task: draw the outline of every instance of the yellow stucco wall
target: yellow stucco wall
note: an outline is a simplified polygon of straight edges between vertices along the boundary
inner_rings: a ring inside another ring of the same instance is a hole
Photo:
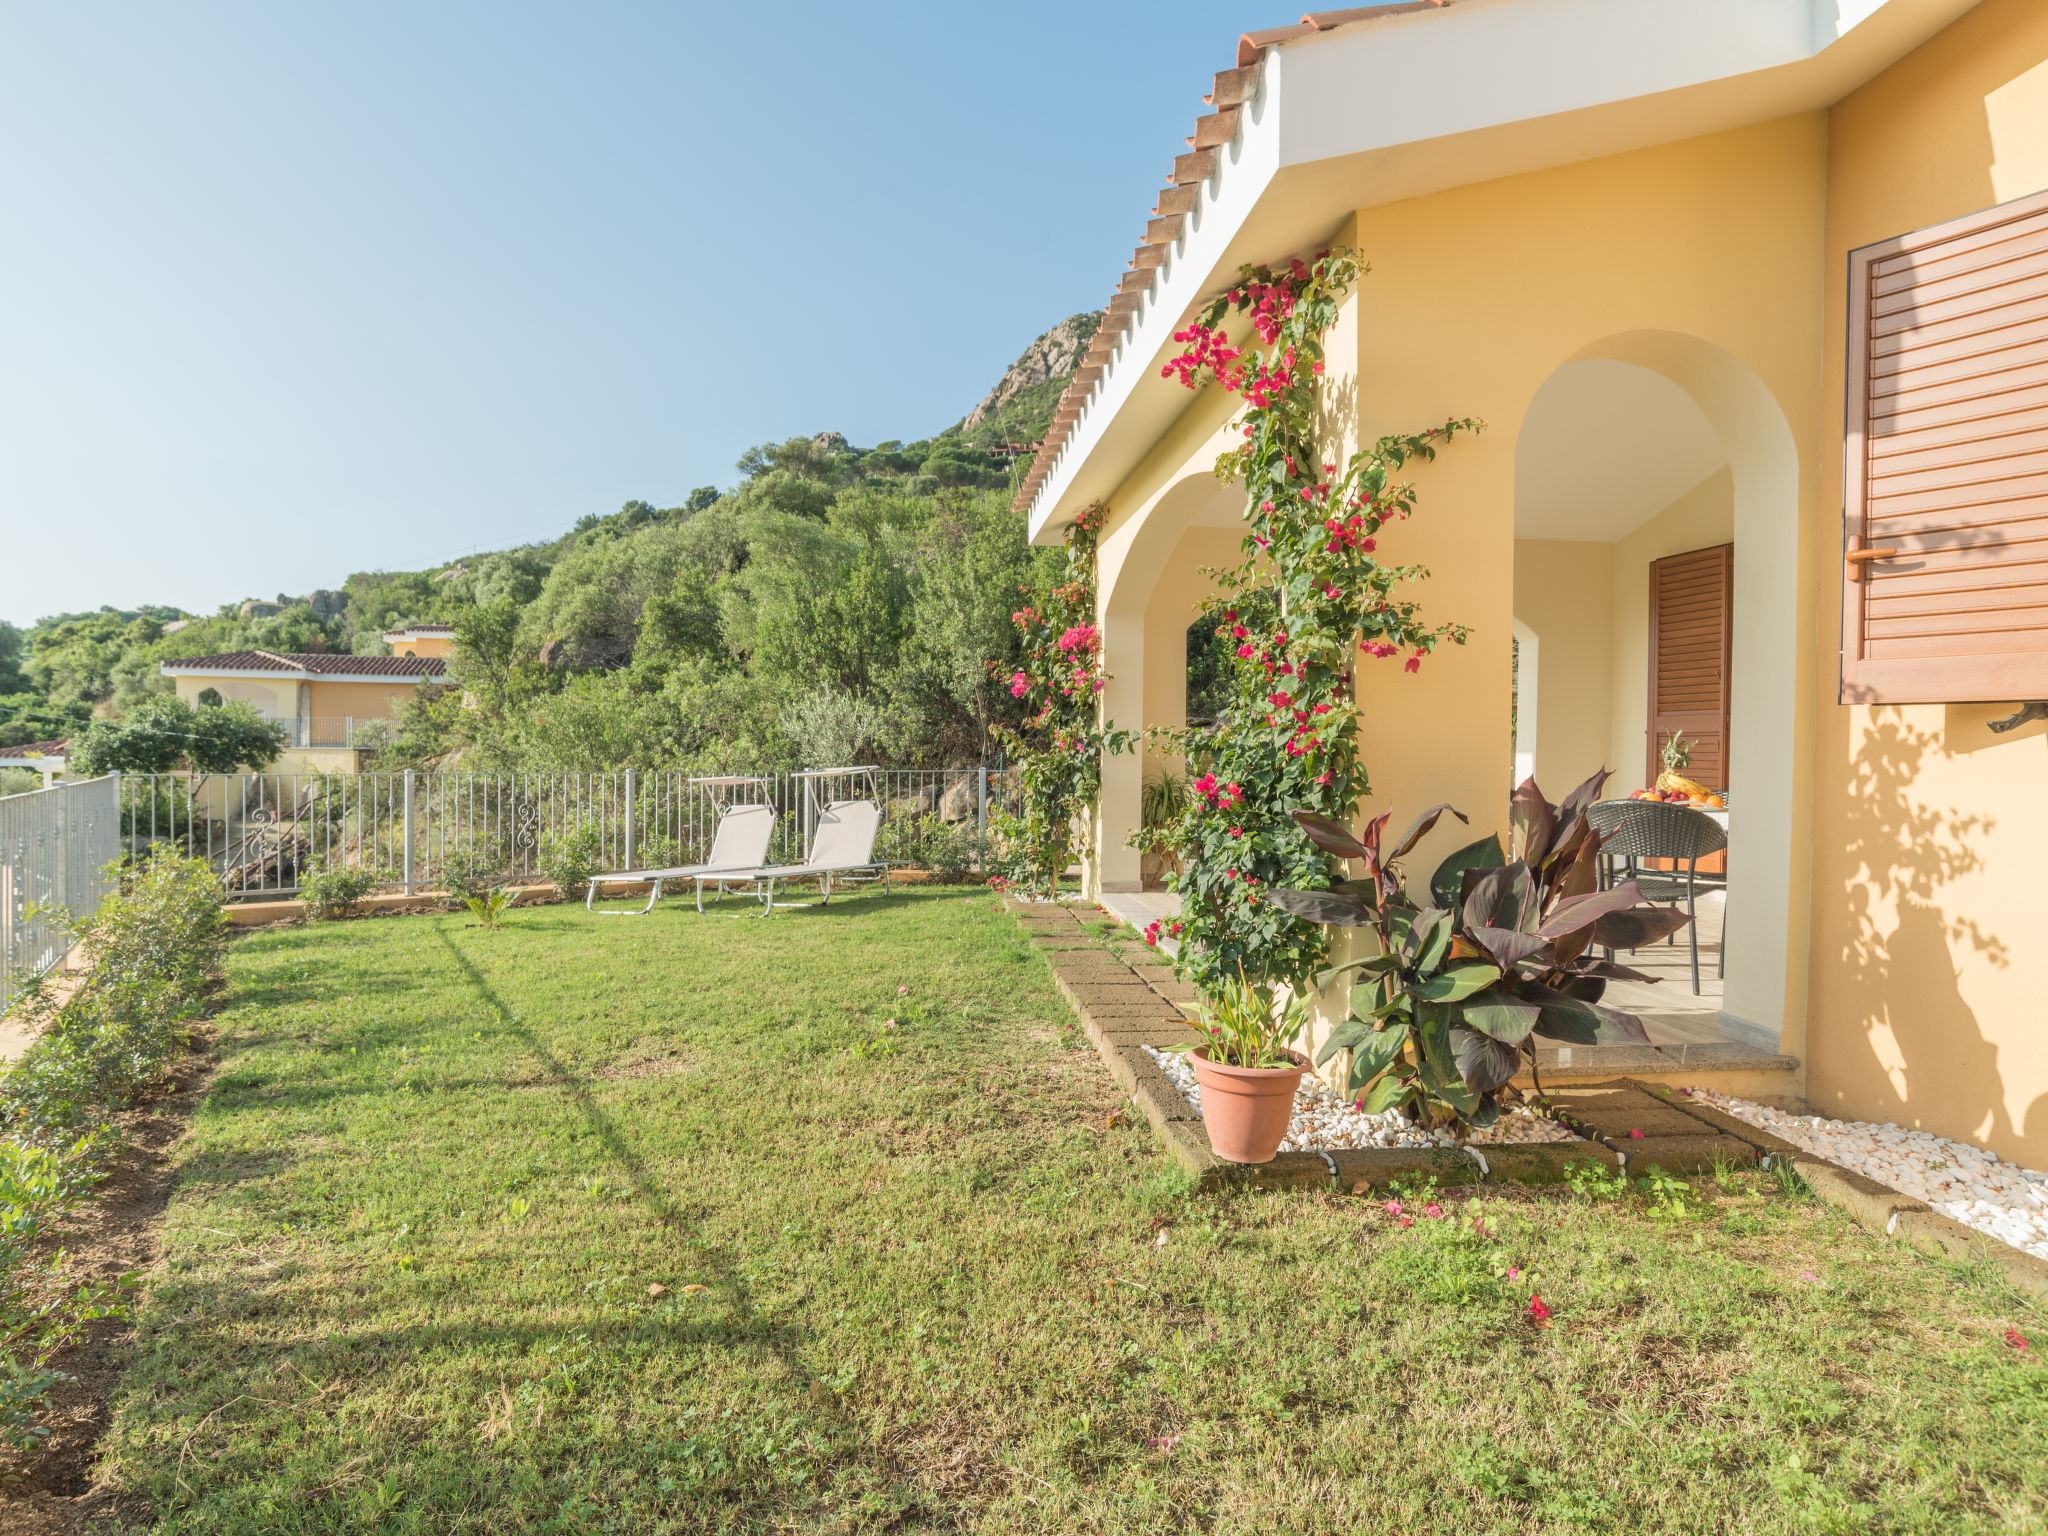
[[[1537,637],[1534,660],[1537,734],[1534,770],[1539,783],[1554,800],[1610,761],[1607,746],[1613,732],[1611,669],[1614,545],[1598,541],[1517,540],[1514,551],[1514,613]],[[1520,665],[1530,669],[1533,660],[1526,652]]]
[[[454,654],[454,642],[452,637],[436,636],[421,636],[393,642],[392,649],[393,655],[448,658]]]
[[[1840,605],[1839,551],[1847,253],[1854,248],[2048,187],[2048,8],[2033,0],[1987,0],[1831,112],[1825,267],[1824,394],[1815,456],[1823,468],[1826,560],[1817,571],[1817,779],[1809,1100],[1828,1111],[1903,1123],[1978,1142],[2036,1168],[2048,1166],[2048,1032],[2041,1023],[2048,953],[2039,936],[2043,851],[2048,849],[2048,733],[2038,724],[1999,738],[1983,722],[2009,710],[1969,706],[1845,707],[1835,704]]]
[[[394,716],[401,705],[412,696],[417,685],[411,681],[362,683],[315,680],[312,684],[311,714],[316,717],[353,717],[358,720],[380,719]]]
[[[176,696],[188,704],[196,704],[200,694],[210,687],[218,692],[224,702],[246,702],[257,708],[266,718],[288,721],[296,717],[298,679],[269,680],[239,677],[221,677],[217,678],[181,676],[173,679]]]

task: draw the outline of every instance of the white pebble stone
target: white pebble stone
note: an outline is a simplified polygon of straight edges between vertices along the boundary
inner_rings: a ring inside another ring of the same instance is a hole
[[[2048,1173],[2007,1164],[1985,1149],[1901,1126],[1835,1121],[1818,1116],[1793,1116],[1769,1107],[1695,1088],[1693,1098],[1925,1202],[1942,1213],[2038,1257],[2048,1258]]]

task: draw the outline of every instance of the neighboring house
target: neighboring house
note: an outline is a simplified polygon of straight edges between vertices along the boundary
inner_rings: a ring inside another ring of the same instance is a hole
[[[46,788],[65,775],[67,763],[66,752],[68,741],[56,740],[0,748],[0,768],[29,768],[42,774]]]
[[[1331,337],[1330,406],[1358,438],[1476,415],[1488,428],[1418,471],[1419,514],[1381,535],[1385,558],[1426,563],[1425,616],[1472,625],[1470,645],[1441,650],[1413,677],[1392,663],[1359,667],[1372,813],[1453,801],[1474,829],[1443,824],[1413,863],[1507,820],[1505,765],[1518,759],[1554,797],[1604,763],[1620,793],[1642,784],[1674,729],[1700,744],[1693,775],[1729,792],[1725,993],[1712,1003],[1725,1038],[1779,1046],[1800,1063],[1779,1085],[1830,1112],[1918,1125],[2048,1167],[2048,947],[2037,938],[2048,822],[2048,724],[1989,727],[2048,694],[2048,6],[2036,0],[1729,0],[1711,5],[1612,0],[1427,0],[1324,14],[1245,39],[1223,74],[1024,485],[1033,539],[1049,544],[1084,506],[1104,501],[1099,605],[1109,679],[1102,710],[1120,725],[1180,724],[1185,710],[1185,632],[1210,567],[1237,559],[1242,493],[1212,476],[1236,402],[1160,377],[1176,331],[1248,261],[1275,261],[1345,242],[1372,264]],[[1153,755],[1107,761],[1090,882],[1107,895],[1137,891],[1140,785]],[[1520,639],[1520,742],[1509,742],[1512,640]]]
[[[394,654],[402,656],[417,656],[447,659],[454,654],[455,630],[453,625],[437,624],[420,624],[384,633],[381,639],[393,648]]]
[[[348,771],[358,768],[363,726],[391,719],[421,684],[440,681],[447,663],[437,656],[367,656],[273,652],[250,650],[162,663],[161,674],[174,680],[178,696],[191,704],[210,688],[224,700],[251,703],[264,718],[285,723],[289,750],[276,766],[282,771]]]

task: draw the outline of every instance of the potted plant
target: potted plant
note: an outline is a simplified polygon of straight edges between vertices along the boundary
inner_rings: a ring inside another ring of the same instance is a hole
[[[1307,1022],[1307,1008],[1298,996],[1276,1001],[1271,988],[1246,980],[1241,969],[1235,979],[1200,997],[1199,1038],[1173,1049],[1185,1052],[1202,1091],[1201,1109],[1214,1153],[1227,1161],[1254,1164],[1271,1161],[1286,1135],[1299,1083],[1310,1063],[1291,1048]]]

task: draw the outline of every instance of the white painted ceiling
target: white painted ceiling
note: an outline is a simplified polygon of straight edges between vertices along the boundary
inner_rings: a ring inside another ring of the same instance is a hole
[[[1525,416],[1516,446],[1516,534],[1517,538],[1611,542],[1622,537],[1727,463],[1727,456],[1710,421],[1685,392],[1660,374],[1634,365],[1601,360],[1565,363],[1538,389]]]

